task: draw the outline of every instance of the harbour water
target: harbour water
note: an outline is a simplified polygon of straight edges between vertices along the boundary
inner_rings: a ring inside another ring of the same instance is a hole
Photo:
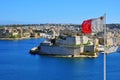
[[[99,54],[99,57],[97,58],[59,58],[47,56],[33,55],[29,54],[29,50],[33,47],[38,46],[40,42],[41,42],[45,39],[27,39],[25,40],[18,40],[14,41],[4,40],[0,40],[0,80],[103,80],[103,54]],[[111,54],[107,55],[107,79],[110,80],[120,80],[120,54],[118,53],[113,53],[115,54]]]

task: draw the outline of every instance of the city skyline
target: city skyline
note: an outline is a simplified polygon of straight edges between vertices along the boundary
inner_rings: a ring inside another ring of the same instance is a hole
[[[91,1],[85,0],[58,0],[60,1],[54,0],[33,0],[35,1],[29,0],[22,0],[16,1],[18,0],[14,0],[8,1],[10,0],[3,0],[5,1],[0,1],[1,5],[0,6],[1,13],[0,18],[0,24],[31,24],[48,23],[66,23],[81,24],[83,20],[89,19],[91,18],[95,18],[104,15],[105,12],[106,14],[106,23],[119,23],[120,21],[119,17],[120,11],[118,9],[120,0],[111,0],[107,1],[101,0],[102,1],[90,0]]]

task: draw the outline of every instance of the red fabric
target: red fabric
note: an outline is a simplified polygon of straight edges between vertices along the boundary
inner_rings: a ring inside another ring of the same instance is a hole
[[[82,26],[82,33],[87,34],[91,33],[92,31],[92,26],[91,28],[92,23],[92,19],[88,20],[83,21]]]

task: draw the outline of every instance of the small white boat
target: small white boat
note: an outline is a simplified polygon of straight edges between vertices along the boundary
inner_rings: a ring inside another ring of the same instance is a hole
[[[31,54],[35,54],[40,52],[39,51],[38,47],[33,47],[30,51]]]

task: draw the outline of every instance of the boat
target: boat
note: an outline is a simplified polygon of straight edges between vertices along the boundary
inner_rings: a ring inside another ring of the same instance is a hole
[[[39,52],[39,47],[33,47],[30,51],[29,53],[34,54],[40,53]]]

